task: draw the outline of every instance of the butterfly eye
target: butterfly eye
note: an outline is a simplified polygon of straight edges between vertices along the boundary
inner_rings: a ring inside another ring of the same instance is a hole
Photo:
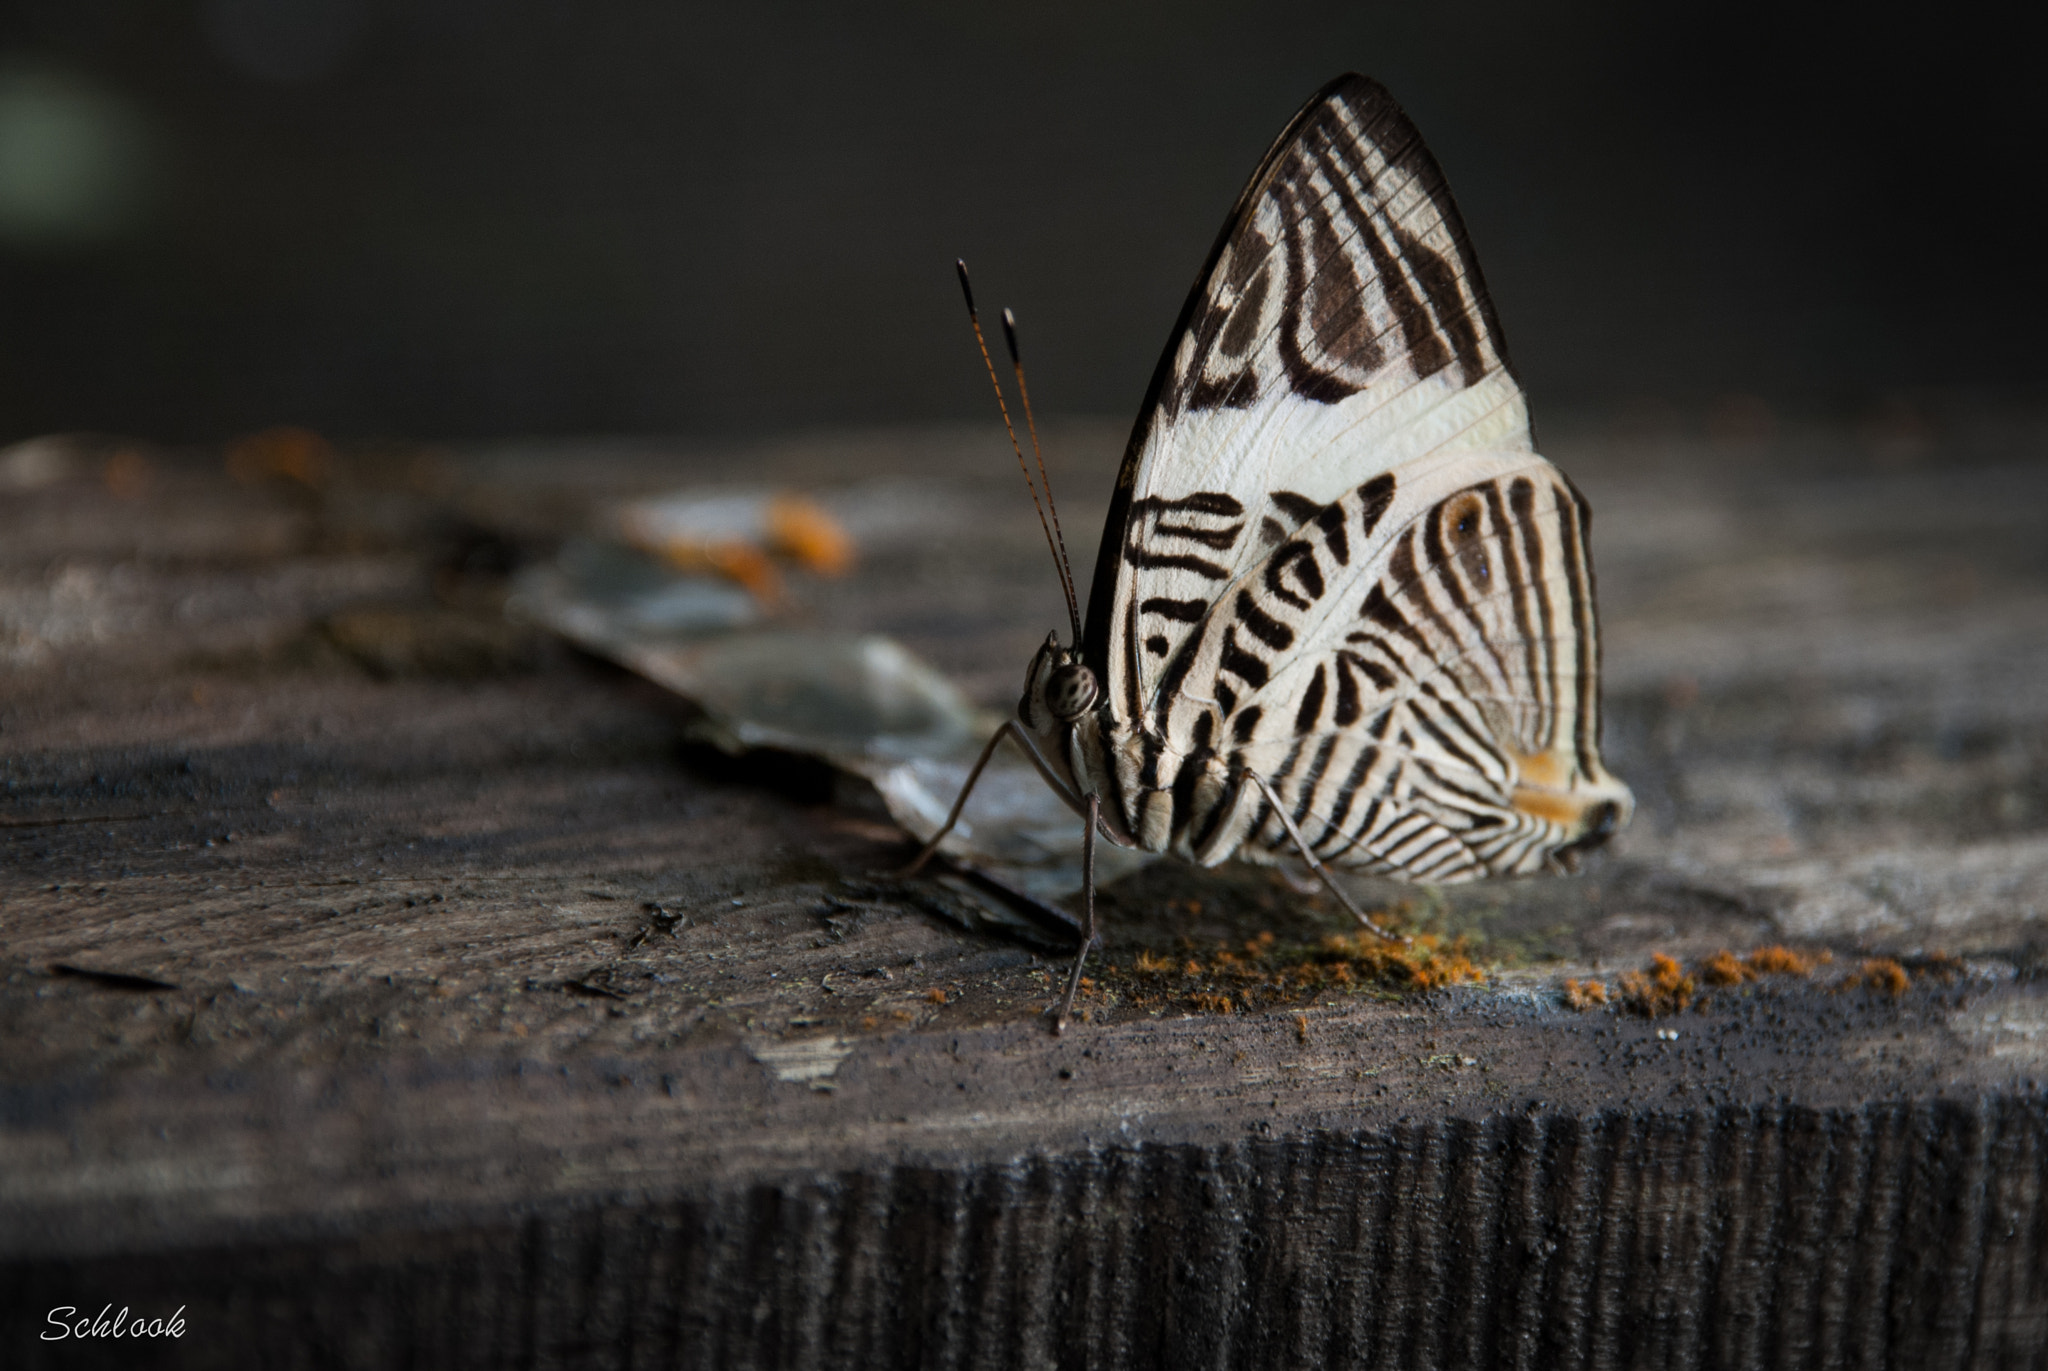
[[[1071,721],[1080,717],[1095,703],[1099,690],[1095,676],[1084,664],[1070,663],[1053,670],[1047,683],[1046,696],[1047,704],[1057,718],[1063,721]]]

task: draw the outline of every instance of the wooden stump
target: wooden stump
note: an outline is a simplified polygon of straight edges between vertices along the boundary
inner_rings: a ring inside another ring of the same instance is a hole
[[[927,539],[869,546],[857,577],[798,586],[794,621],[889,632],[1000,707],[1060,606],[1028,505],[983,431],[876,432],[717,452],[627,447],[354,456],[318,478],[232,481],[217,455],[68,445],[0,496],[0,1026],[0,1339],[9,1366],[173,1365],[1520,1365],[2023,1366],[2048,1361],[2048,999],[2041,982],[2048,876],[2048,425],[1957,409],[1921,451],[1888,430],[1837,425],[1719,440],[1584,421],[1547,442],[1592,501],[1607,649],[1609,760],[1641,799],[1636,826],[1581,877],[1424,892],[1360,885],[1485,970],[1484,980],[1420,990],[1277,975],[1344,927],[1335,904],[1260,872],[1154,866],[1113,888],[1088,1021],[1055,1039],[1040,1021],[1062,953],[950,920],[942,886],[875,879],[904,853],[871,791],[801,757],[724,755],[690,742],[688,705],[501,619],[502,578],[610,496],[711,480],[875,488],[932,503]],[[184,1311],[184,1336],[161,1344],[43,1341],[53,1308]],[[1120,433],[1078,424],[1056,438],[1070,531],[1104,505]],[[1775,945],[1807,958],[1774,975],[1711,960]],[[1609,1004],[1572,1009],[1564,983],[1601,983]]]

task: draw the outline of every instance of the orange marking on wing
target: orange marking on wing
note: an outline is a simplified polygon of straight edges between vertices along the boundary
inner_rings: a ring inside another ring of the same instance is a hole
[[[1517,766],[1520,785],[1562,791],[1569,788],[1574,769],[1569,754],[1554,750],[1548,752],[1529,754],[1512,754]]]
[[[1580,822],[1586,806],[1585,800],[1570,793],[1575,769],[1568,754],[1553,750],[1540,753],[1513,755],[1518,771],[1518,780],[1512,791],[1511,802],[1514,808],[1528,815],[1569,828]]]
[[[1585,802],[1575,797],[1549,790],[1517,785],[1510,800],[1514,808],[1528,815],[1569,828],[1580,822]]]

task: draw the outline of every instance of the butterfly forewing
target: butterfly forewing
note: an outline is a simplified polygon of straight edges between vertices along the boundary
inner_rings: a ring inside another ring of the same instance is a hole
[[[1441,173],[1408,119],[1380,86],[1355,76],[1335,82],[1282,134],[1240,205],[1200,288],[1200,309],[1173,352],[1173,378],[1163,400],[1169,416],[1221,409],[1250,409],[1275,386],[1324,403],[1336,403],[1387,381],[1390,368],[1420,382],[1451,369],[1455,383],[1469,388],[1503,363],[1492,314]]]
[[[1128,448],[1092,588],[1083,654],[1104,682],[1109,707],[1143,738],[1110,765],[1140,842],[1207,860],[1282,851],[1292,840],[1251,772],[1265,778],[1314,853],[1330,861],[1431,880],[1535,870],[1579,829],[1583,806],[1567,797],[1580,782],[1626,795],[1597,762],[1597,652],[1583,502],[1532,448],[1527,417],[1477,266],[1441,173],[1405,115],[1377,83],[1352,75],[1326,86],[1280,137],[1240,198],[1182,315]]]
[[[1108,686],[1136,711],[1151,702],[1171,653],[1188,631],[1185,605],[1210,599],[1313,512],[1370,476],[1434,451],[1529,449],[1528,424],[1481,278],[1440,172],[1407,117],[1377,83],[1353,75],[1332,83],[1289,124],[1242,195],[1186,307],[1133,434],[1091,596],[1087,652]],[[1111,652],[1113,633],[1130,633],[1125,652]],[[1207,518],[1180,518],[1193,500]]]

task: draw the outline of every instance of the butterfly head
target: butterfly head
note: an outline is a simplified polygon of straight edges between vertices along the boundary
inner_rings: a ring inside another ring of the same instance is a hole
[[[1101,693],[1096,676],[1072,650],[1061,647],[1056,633],[1050,634],[1029,667],[1025,691],[1019,703],[1019,720],[1029,729],[1036,731],[1074,722],[1095,706]]]

